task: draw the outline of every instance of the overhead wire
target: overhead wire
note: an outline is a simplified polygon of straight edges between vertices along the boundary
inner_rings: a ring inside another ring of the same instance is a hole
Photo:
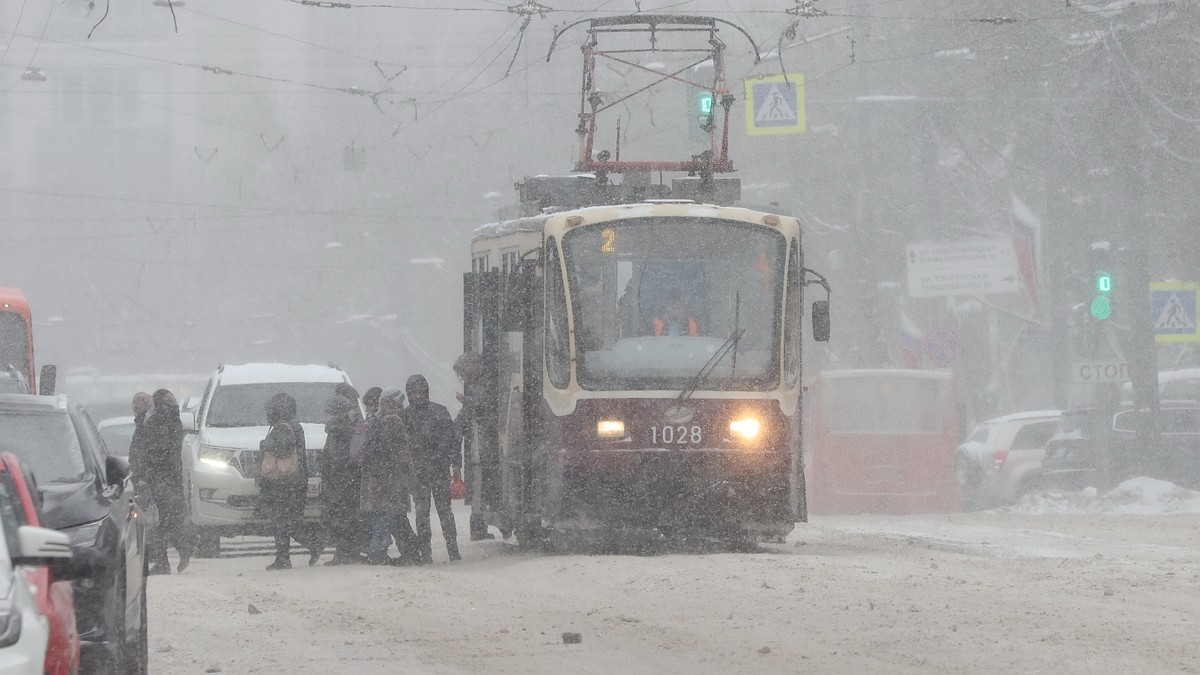
[[[344,51],[264,28],[214,14],[187,6],[182,6],[181,10],[217,21],[240,27],[267,35],[339,55],[364,62],[392,66],[407,67],[406,65],[381,59],[368,57]]]
[[[42,31],[34,46],[34,51],[18,79],[8,86],[4,91],[10,91],[20,82],[22,77],[33,68],[33,64],[40,50],[41,45],[44,40],[54,13],[55,3],[52,3],[47,15],[46,21],[43,25]],[[10,35],[9,47],[17,35],[15,31],[19,26],[19,18],[18,24],[14,26],[14,33]],[[22,5],[21,14],[23,15],[25,4]],[[7,56],[8,50],[7,47],[5,53]],[[24,37],[33,37],[31,36],[21,36]]]
[[[143,54],[134,53],[86,44],[52,39],[42,37],[42,41],[80,49],[104,53],[189,69],[195,69],[219,75],[225,75],[304,87],[329,92],[338,92],[355,95],[364,95],[370,93],[355,87],[339,87],[275,76],[236,71],[219,66],[186,62]],[[15,33],[22,37],[34,37],[21,33]],[[1,34],[9,31],[0,30]]]
[[[14,30],[19,28],[25,10],[28,2],[28,0],[22,0],[22,4],[18,12],[16,20],[14,24]],[[15,34],[10,34],[9,39],[2,54],[0,52],[0,64],[2,64],[9,52],[15,39]]]

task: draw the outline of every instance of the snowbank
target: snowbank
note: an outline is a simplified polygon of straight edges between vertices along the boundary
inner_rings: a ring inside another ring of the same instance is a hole
[[[1027,494],[1013,506],[1004,508],[999,511],[1030,515],[1059,514],[1149,515],[1180,514],[1200,514],[1200,493],[1180,487],[1170,482],[1142,477],[1127,480],[1101,496],[1094,487],[1073,493],[1053,492]]]

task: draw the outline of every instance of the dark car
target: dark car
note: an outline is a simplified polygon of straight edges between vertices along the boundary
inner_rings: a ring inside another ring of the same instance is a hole
[[[1104,491],[1130,478],[1142,476],[1169,481],[1191,489],[1200,488],[1200,403],[1193,401],[1163,401],[1160,405],[1158,447],[1151,447],[1138,438],[1138,428],[1146,422],[1146,412],[1127,405],[1114,410],[1092,408],[1065,412],[1058,432],[1048,441],[1042,468],[1042,485],[1047,488],[1076,490],[1091,486]]]
[[[123,674],[147,672],[146,562],[144,555],[145,531],[129,478],[128,460],[108,455],[98,431],[81,406],[65,396],[44,396],[0,394],[0,452],[13,452],[32,473],[42,497],[42,525],[69,533],[73,546],[93,548],[105,559],[107,574],[98,582],[92,579],[78,580],[74,586],[77,624],[82,646],[82,672]]]

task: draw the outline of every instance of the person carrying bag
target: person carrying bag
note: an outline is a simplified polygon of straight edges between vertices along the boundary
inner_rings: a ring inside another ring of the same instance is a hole
[[[266,404],[266,416],[270,429],[265,439],[260,442],[261,457],[257,482],[260,489],[259,516],[267,521],[274,534],[276,549],[276,559],[266,570],[291,569],[290,546],[292,538],[300,540],[307,490],[308,474],[303,430],[296,420],[296,402],[290,395],[281,392],[272,397]],[[320,554],[320,547],[314,542],[309,542],[310,565],[315,563]]]
[[[263,452],[260,468],[260,475],[264,480],[275,481],[293,478],[298,475],[300,470],[299,455],[295,450],[296,444],[295,440],[296,432],[288,422],[280,422],[277,426],[281,431],[287,445],[281,448],[266,448],[267,440],[260,442],[260,448]]]

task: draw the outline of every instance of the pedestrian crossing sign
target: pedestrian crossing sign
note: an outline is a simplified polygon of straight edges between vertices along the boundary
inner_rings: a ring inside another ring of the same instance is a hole
[[[1151,318],[1153,322],[1156,342],[1165,343],[1200,342],[1200,326],[1197,321],[1197,297],[1200,292],[1200,284],[1187,284],[1175,282],[1151,283]]]
[[[764,135],[798,134],[806,132],[806,119],[804,101],[804,80],[802,74],[794,73],[786,75],[766,76],[745,80],[746,131],[749,136]]]

